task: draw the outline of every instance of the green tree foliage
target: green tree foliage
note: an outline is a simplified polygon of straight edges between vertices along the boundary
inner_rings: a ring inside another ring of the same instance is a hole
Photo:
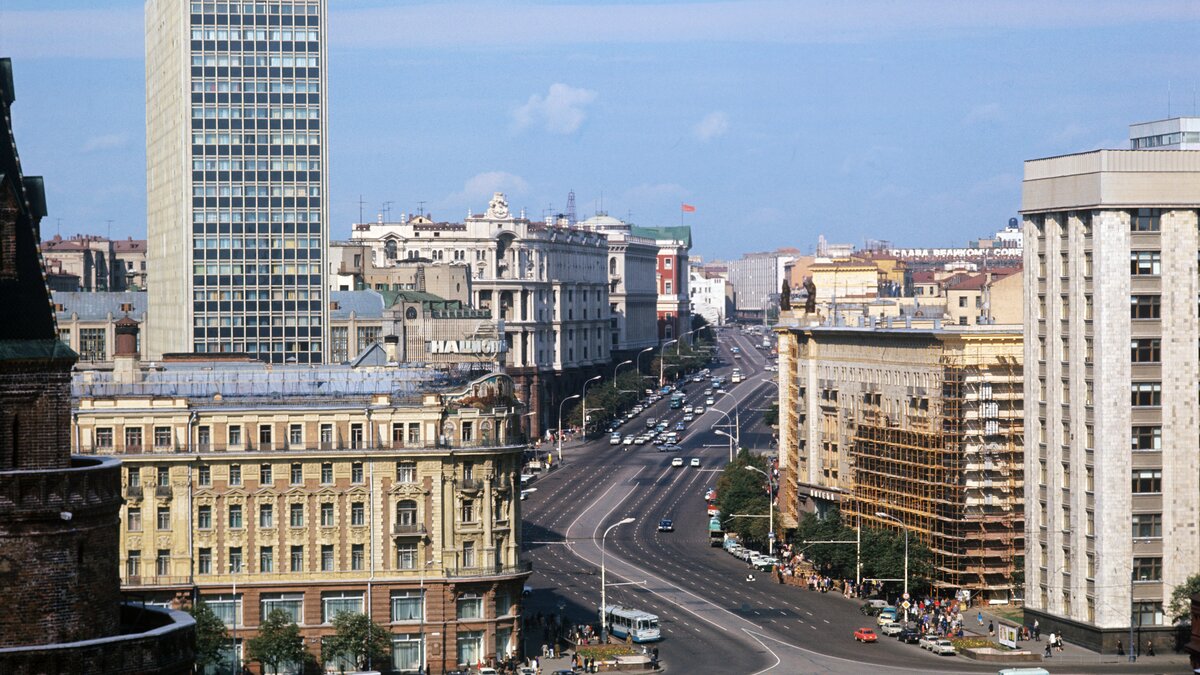
[[[779,409],[778,400],[772,402],[768,408],[763,411],[763,423],[768,426],[773,427],[778,426],[779,414]]]
[[[747,470],[748,465],[763,471],[770,472],[765,458],[750,453],[743,449],[732,462],[724,468],[716,483],[717,497],[717,507],[720,511],[723,531],[736,533],[744,545],[762,547],[766,545],[770,522],[768,518],[733,517],[738,514],[767,516],[769,501],[765,477],[758,472]],[[775,517],[778,523],[779,514],[776,510]]]
[[[1191,596],[1200,592],[1200,574],[1195,574],[1190,577],[1182,584],[1176,587],[1172,593],[1168,609],[1171,620],[1176,623],[1190,621],[1191,611]]]
[[[835,509],[820,517],[813,513],[803,514],[792,541],[804,554],[818,572],[835,578],[856,579],[856,547],[851,544],[815,544],[810,542],[837,541],[856,541],[856,530],[844,522],[839,511]],[[862,528],[862,577],[880,579],[904,579],[904,530]],[[928,580],[932,572],[931,553],[910,531],[909,550],[909,588],[911,593],[922,593],[929,587]],[[904,584],[900,581],[887,583],[887,587],[893,592],[900,590]]]
[[[229,637],[224,624],[207,603],[200,601],[196,602],[189,611],[196,623],[196,647],[195,662],[197,666],[217,665],[222,662],[221,653],[222,648],[229,645]]]
[[[298,627],[292,620],[289,614],[279,609],[273,609],[260,626],[258,636],[247,641],[246,646],[248,660],[257,661],[267,668],[274,670],[285,664],[302,664],[306,659],[307,653]]]
[[[335,634],[323,640],[322,658],[326,666],[334,662],[337,656],[347,656],[359,670],[365,670],[370,666],[379,671],[388,663],[391,649],[391,637],[388,631],[365,615],[359,612],[338,612],[333,621]]]

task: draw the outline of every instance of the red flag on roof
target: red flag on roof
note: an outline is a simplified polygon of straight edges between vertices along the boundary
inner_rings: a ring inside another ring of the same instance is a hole
[[[682,212],[688,213],[695,212],[696,210],[695,206],[687,204],[681,204]]]

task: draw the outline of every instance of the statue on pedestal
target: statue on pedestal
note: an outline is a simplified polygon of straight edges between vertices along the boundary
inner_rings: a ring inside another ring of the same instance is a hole
[[[811,314],[816,313],[816,288],[811,276],[805,278],[803,287],[807,294],[805,309],[806,313]]]

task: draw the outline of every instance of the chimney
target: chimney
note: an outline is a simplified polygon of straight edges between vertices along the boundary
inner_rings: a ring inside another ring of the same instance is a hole
[[[396,335],[386,335],[383,340],[386,357],[389,364],[399,363],[398,352],[399,337]]]
[[[121,304],[121,310],[125,312],[125,316],[114,323],[115,343],[113,378],[117,384],[132,384],[141,381],[140,356],[138,349],[139,323],[127,315],[133,308],[130,303]]]

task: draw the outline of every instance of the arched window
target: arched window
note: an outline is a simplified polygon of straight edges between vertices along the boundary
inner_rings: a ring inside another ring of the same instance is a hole
[[[609,275],[614,277],[617,273],[617,259],[614,257],[610,258],[609,269]]]
[[[417,524],[417,503],[413,500],[400,500],[396,506],[396,524],[404,526],[413,526]]]
[[[387,259],[392,260],[396,259],[397,251],[397,246],[395,240],[388,240],[385,244],[385,252]]]

